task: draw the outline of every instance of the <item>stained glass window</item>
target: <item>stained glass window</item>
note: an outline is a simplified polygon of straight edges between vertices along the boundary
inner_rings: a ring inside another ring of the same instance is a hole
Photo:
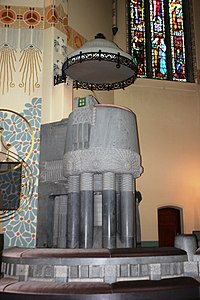
[[[129,39],[130,51],[137,61],[138,63],[138,77],[146,77],[158,79],[165,79],[179,81],[187,81],[194,82],[191,42],[190,19],[190,9],[189,0],[128,0],[129,23]]]
[[[169,3],[170,25],[171,48],[171,50],[173,59],[172,61],[173,75],[173,79],[180,79],[184,80],[186,79],[185,66],[185,55],[184,34],[183,13],[182,5],[182,1],[180,0],[170,0]]]
[[[132,0],[134,1],[130,1],[130,28],[131,32],[132,44],[131,50],[133,57],[137,58],[138,64],[138,75],[143,76],[147,75],[146,74],[145,68],[146,62],[145,41],[145,30],[144,9],[144,1],[142,0]]]

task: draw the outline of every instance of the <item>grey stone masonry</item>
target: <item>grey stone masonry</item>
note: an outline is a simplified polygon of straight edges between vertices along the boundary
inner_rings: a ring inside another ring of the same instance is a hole
[[[26,249],[16,252],[15,248],[3,250],[2,263],[2,272],[4,277],[12,277],[20,281],[34,281],[39,280],[57,282],[75,282],[79,281],[88,282],[105,282],[110,283],[118,281],[130,280],[149,279],[157,280],[167,278],[185,276],[196,277],[200,276],[199,266],[200,260],[200,255],[194,255],[193,261],[189,261],[188,257],[184,251],[174,248],[175,252],[171,255],[163,253],[163,255],[144,256],[130,253],[116,255],[115,249],[111,252],[107,249],[97,249],[92,252],[90,250],[85,252],[84,249],[74,249],[70,252],[65,249]],[[175,251],[181,251],[184,252],[176,255]]]

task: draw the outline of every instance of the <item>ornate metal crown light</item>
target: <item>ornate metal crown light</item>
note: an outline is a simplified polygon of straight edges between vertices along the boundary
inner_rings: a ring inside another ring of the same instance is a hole
[[[87,42],[81,47],[75,51],[68,55],[63,65],[62,71],[64,77],[69,76],[73,81],[73,87],[78,88],[92,90],[106,90],[123,89],[130,85],[135,81],[137,74],[137,64],[136,59],[134,59],[127,53],[122,50],[113,42],[106,39],[103,34],[97,34],[93,40]]]

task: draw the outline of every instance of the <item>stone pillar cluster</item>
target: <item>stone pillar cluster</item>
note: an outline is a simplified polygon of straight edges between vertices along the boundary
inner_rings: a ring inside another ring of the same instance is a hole
[[[120,247],[131,248],[136,245],[136,238],[134,237],[136,220],[135,215],[135,178],[139,177],[142,171],[140,164],[140,159],[137,135],[135,115],[132,111],[117,106],[101,105],[97,103],[96,99],[91,96],[83,98],[75,98],[74,110],[70,115],[68,120],[63,165],[63,175],[68,178],[68,183],[69,187],[68,191],[67,222],[67,248],[92,248],[94,243],[94,195],[95,175],[101,175],[101,182],[99,189],[102,195],[102,229],[101,244],[103,248],[117,248],[119,244]]]

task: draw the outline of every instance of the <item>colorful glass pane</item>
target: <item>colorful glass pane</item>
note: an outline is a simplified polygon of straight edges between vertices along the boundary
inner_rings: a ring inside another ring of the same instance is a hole
[[[185,66],[185,55],[184,36],[183,19],[182,0],[170,0],[169,3],[170,25],[171,47],[172,57],[173,79],[173,80],[186,81]]]
[[[131,50],[133,57],[135,57],[137,61],[138,65],[138,77],[142,77],[146,76],[146,61],[145,40],[145,31],[144,10],[144,0],[132,0],[130,1],[129,2],[130,20],[130,24],[131,46]]]
[[[150,0],[150,20],[151,34],[152,56],[152,68],[153,78],[166,79],[167,77],[166,53],[165,33],[164,16],[164,1],[162,0]]]
[[[138,62],[138,77],[149,77],[159,79],[167,79],[179,81],[184,81],[191,80],[191,70],[190,77],[186,78],[185,63],[186,65],[184,26],[186,21],[189,22],[186,15],[183,22],[183,0],[128,0],[129,6],[129,16],[130,24],[129,22],[131,51],[133,56]]]

